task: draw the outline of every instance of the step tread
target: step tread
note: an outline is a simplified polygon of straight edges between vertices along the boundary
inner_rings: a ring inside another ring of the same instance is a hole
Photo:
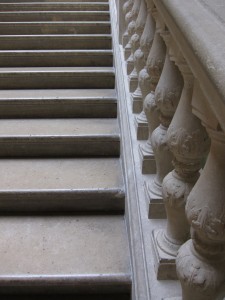
[[[60,73],[64,74],[71,73],[91,73],[96,72],[103,73],[101,72],[108,73],[113,73],[115,68],[111,67],[6,67],[0,67],[0,74],[15,73],[25,73],[23,74],[30,73],[42,73],[44,72],[53,74],[56,73]]]
[[[14,55],[21,56],[34,56],[55,55],[67,55],[71,54],[71,55],[96,56],[100,56],[104,55],[111,56],[112,54],[112,50],[105,49],[99,50],[90,49],[86,50],[80,49],[75,50],[69,49],[64,49],[58,50],[60,49],[53,50],[55,49],[50,49],[48,50],[0,50],[0,56],[16,56]]]
[[[117,119],[62,119],[30,119],[20,120],[10,119],[8,120],[0,119],[0,139],[4,137],[23,137],[21,136],[32,138],[32,137],[59,136],[67,136],[71,137],[78,136],[94,136],[98,137],[105,136],[113,136],[118,138],[119,134]]]
[[[47,90],[40,89],[20,90],[0,90],[0,117],[3,118],[75,118],[116,118],[117,114],[117,99],[115,89],[61,89],[45,89]]]
[[[16,216],[12,217],[3,215],[0,219],[1,241],[0,251],[2,259],[0,274],[0,286],[8,288],[15,286],[32,287],[44,287],[51,288],[51,286],[65,287],[71,290],[79,291],[80,289],[89,293],[93,288],[98,290],[102,286],[122,286],[123,289],[129,290],[130,286],[130,270],[127,240],[124,220],[123,216],[93,216]]]
[[[0,90],[0,101],[7,100],[24,100],[28,101],[34,99],[42,100],[53,99],[59,99],[57,100],[66,99],[75,99],[85,101],[96,100],[108,102],[108,99],[114,99],[116,102],[116,93],[114,89],[57,89],[39,89],[31,90],[22,89],[20,90]]]
[[[0,49],[35,49],[96,49],[111,49],[112,38],[111,34],[36,34],[32,35],[0,35]]]
[[[0,20],[0,26],[2,25],[7,26],[11,25],[20,26],[35,25],[39,26],[42,25],[44,26],[45,24],[54,26],[55,25],[60,25],[60,26],[64,25],[66,26],[72,24],[80,26],[85,25],[110,25],[110,22],[108,21],[31,21],[19,22],[15,21],[7,22],[1,22]]]
[[[34,21],[28,22],[0,22],[0,31],[1,35],[5,34],[6,35],[14,35],[19,34],[17,35],[25,34],[23,35],[38,34],[65,34],[70,33],[83,34],[110,33],[110,22],[106,21],[40,21],[42,22]]]
[[[84,10],[105,11],[109,11],[109,3],[107,2],[19,2],[15,3],[0,3],[0,11],[19,11],[17,10],[25,11],[29,10],[29,11],[33,10],[37,11],[44,10],[50,11],[49,10],[55,11],[68,10],[75,10],[80,11]]]
[[[0,175],[1,179],[0,184],[0,191],[9,191],[24,190],[28,191],[63,190],[73,190],[116,189],[120,190],[123,189],[123,184],[122,173],[119,159],[115,158],[78,158],[42,159],[36,158],[38,159],[0,159]]]
[[[65,50],[60,50],[0,50],[0,63],[1,67],[61,67],[84,66],[88,67],[95,66],[104,66],[104,67],[113,65],[113,55],[112,50]]]
[[[18,11],[13,11],[11,12],[0,12],[0,18],[1,22],[15,21],[19,22],[30,21],[74,21],[72,20],[81,21],[108,21],[110,18],[109,12],[105,11]]]

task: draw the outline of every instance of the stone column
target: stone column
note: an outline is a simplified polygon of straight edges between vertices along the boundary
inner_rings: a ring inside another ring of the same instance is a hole
[[[176,279],[176,273],[175,260],[180,246],[188,239],[190,230],[185,214],[185,206],[188,195],[197,181],[204,157],[207,155],[209,144],[208,136],[199,119],[192,114],[191,102],[193,93],[193,83],[194,79],[192,74],[184,60],[177,62],[184,79],[184,85],[180,101],[173,119],[169,127],[167,134],[167,142],[171,151],[174,156],[174,170],[167,175],[163,181],[162,193],[167,215],[167,225],[165,230],[162,229],[153,231],[153,243],[155,251],[155,264],[158,279]]]
[[[125,19],[126,29],[123,35],[122,40],[122,44],[124,48],[125,48],[125,47],[129,40],[128,31],[128,25],[131,20],[131,11],[133,6],[134,0],[128,0],[124,3],[123,8],[123,12],[125,16]]]
[[[125,59],[127,60],[129,57],[131,53],[131,38],[135,31],[136,19],[137,19],[140,8],[141,0],[134,0],[133,7],[132,5],[131,13],[129,17],[129,21],[130,21],[128,25],[128,42],[125,47]],[[129,72],[128,73],[129,75]]]
[[[191,227],[191,239],[184,244],[179,250],[177,258],[177,273],[182,285],[183,300],[220,300],[224,299],[225,291],[225,134],[222,130],[215,116],[210,116],[209,114],[213,115],[212,110],[207,104],[207,101],[202,101],[202,110],[208,111],[208,114],[203,115],[206,128],[211,139],[211,146],[207,161],[199,179],[188,197],[186,207],[186,215]],[[196,93],[196,97],[199,97],[200,88]],[[201,91],[203,100],[205,99]]]
[[[140,44],[140,39],[144,29],[146,21],[147,13],[146,3],[145,0],[141,0],[141,4],[138,16],[136,21],[135,32],[131,38],[131,54],[127,61],[127,70],[133,69],[129,76],[129,78],[130,92],[134,92],[137,87],[137,84],[138,80],[136,66],[134,62],[134,55],[135,51],[139,48]]]
[[[155,173],[156,171],[154,155],[151,145],[151,140],[150,140],[152,132],[159,124],[159,116],[158,111],[156,107],[154,96],[156,86],[159,80],[163,67],[165,59],[166,49],[165,43],[161,37],[158,29],[157,29],[154,37],[153,44],[148,57],[146,73],[143,81],[140,81],[140,85],[142,93],[144,99],[143,110],[140,115],[136,118],[136,122],[137,132],[141,132],[141,138],[146,138],[147,142],[143,145],[140,145],[139,151],[141,160],[142,170],[143,173]]]
[[[172,162],[173,156],[167,144],[167,131],[177,107],[180,98],[183,85],[182,77],[178,69],[170,59],[168,51],[167,52],[166,59],[160,79],[155,91],[155,104],[159,111],[159,115],[160,125],[152,132],[151,139],[151,143],[156,163],[156,176],[150,180],[146,186],[150,200],[149,207],[149,218],[161,218],[165,217],[165,209],[162,194],[162,182],[164,178],[173,168]],[[168,47],[169,47],[170,35],[166,34],[164,38]]]
[[[147,58],[151,49],[155,31],[155,22],[152,16],[151,12],[152,6],[148,0],[147,2],[147,16],[143,33],[141,37],[140,44],[140,48],[135,51],[134,56],[134,64],[136,68],[138,80],[138,84],[137,88],[132,95],[132,102],[133,112],[135,113],[139,113],[142,111],[143,107],[142,93],[140,87],[140,83],[141,79],[140,72],[145,73]]]

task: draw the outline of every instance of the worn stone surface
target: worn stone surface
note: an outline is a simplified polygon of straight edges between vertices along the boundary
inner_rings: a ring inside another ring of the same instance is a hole
[[[3,216],[0,218],[1,244],[0,251],[2,259],[0,278],[1,293],[6,289],[18,290],[22,291],[27,289],[31,291],[51,291],[60,287],[66,291],[87,292],[95,291],[100,289],[107,290],[107,286],[113,288],[120,290],[129,291],[129,260],[127,254],[128,248],[124,221],[122,216],[35,216],[31,217],[19,216],[17,217]],[[121,282],[125,283],[123,288]],[[87,285],[90,287],[87,291]]]
[[[71,293],[75,299],[129,299],[131,287],[131,276],[128,243],[124,216],[125,200],[124,183],[120,159],[120,145],[119,128],[117,118],[117,97],[114,88],[115,78],[111,45],[111,35],[109,19],[109,1],[55,1],[25,2],[6,0],[6,3],[0,3],[0,38],[1,42],[0,61],[0,103],[1,119],[0,148],[4,157],[0,161],[2,176],[0,191],[0,225],[1,239],[0,254],[3,260],[0,275],[0,299],[13,299],[40,298],[40,292],[45,299],[71,298]],[[107,154],[112,157],[104,158]],[[18,159],[21,154],[24,158]]]
[[[78,89],[80,90],[72,89],[49,89],[45,90],[41,89],[33,90],[32,89],[26,90],[23,89],[19,90],[0,90],[0,116],[3,118],[9,117],[10,118],[19,118],[28,117],[39,118],[48,117],[46,118],[61,117],[98,118],[100,117],[105,118],[111,117],[116,117],[117,113],[117,100],[115,90],[111,89]]]

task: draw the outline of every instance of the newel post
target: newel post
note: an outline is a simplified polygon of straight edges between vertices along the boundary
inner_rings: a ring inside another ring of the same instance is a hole
[[[155,250],[155,265],[158,279],[176,279],[176,273],[175,260],[180,246],[189,238],[190,230],[188,222],[185,215],[185,207],[188,195],[199,178],[199,171],[202,167],[202,163],[208,152],[209,144],[209,139],[207,134],[199,119],[193,115],[191,104],[193,93],[193,86],[194,78],[188,66],[184,60],[177,61],[184,80],[184,85],[179,103],[173,119],[169,127],[167,134],[167,142],[170,149],[174,156],[174,170],[167,175],[163,180],[162,193],[167,215],[167,225],[165,230],[161,229],[153,231],[153,243]]]
[[[191,239],[184,244],[180,249],[176,260],[178,277],[181,282],[183,294],[183,300],[220,300],[224,299],[225,293],[225,202],[225,134],[216,120],[215,116],[208,116],[213,113],[209,105],[208,112],[202,119],[203,123],[206,128],[211,139],[211,145],[209,154],[204,168],[198,181],[188,197],[186,207],[186,215],[191,227]],[[193,101],[197,103],[195,98],[203,98],[201,110],[207,108],[207,102],[200,88],[196,88]]]

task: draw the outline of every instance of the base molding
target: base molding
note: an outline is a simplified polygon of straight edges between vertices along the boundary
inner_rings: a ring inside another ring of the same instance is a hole
[[[152,240],[154,256],[154,264],[155,270],[157,277],[158,280],[177,280],[176,267],[176,257],[170,255],[161,250],[157,242],[157,235],[163,230],[161,229],[159,230],[153,230],[152,233]]]

